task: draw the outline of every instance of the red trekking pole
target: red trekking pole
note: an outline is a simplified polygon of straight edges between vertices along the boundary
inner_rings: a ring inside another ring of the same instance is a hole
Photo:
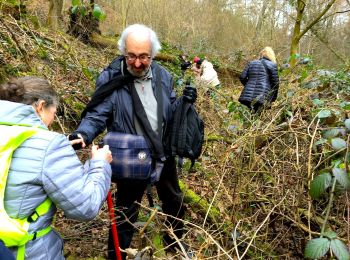
[[[114,206],[110,190],[107,195],[107,202],[109,213],[110,218],[111,222],[111,227],[113,240],[116,257],[117,260],[122,260],[121,254],[119,246],[119,242],[117,232],[116,221],[114,211]]]

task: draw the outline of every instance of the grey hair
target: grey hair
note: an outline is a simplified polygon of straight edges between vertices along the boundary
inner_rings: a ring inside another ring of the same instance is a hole
[[[159,52],[161,48],[161,45],[155,32],[150,28],[142,24],[134,24],[127,27],[126,27],[122,33],[120,38],[118,41],[118,47],[122,54],[125,55],[126,53],[126,40],[129,34],[134,33],[143,35],[147,33],[149,35],[151,43],[152,48],[151,51],[151,57],[154,58]]]

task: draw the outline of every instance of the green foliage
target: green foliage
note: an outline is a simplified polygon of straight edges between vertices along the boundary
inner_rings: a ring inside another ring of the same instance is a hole
[[[338,183],[345,189],[348,190],[350,187],[350,182],[348,174],[346,173],[344,169],[336,168],[335,167],[332,171],[333,174]]]
[[[334,128],[328,129],[322,132],[321,138],[314,143],[315,146],[320,146],[327,145],[325,152],[333,153],[334,155],[330,164],[331,169],[331,173],[329,173],[329,168],[322,171],[322,173],[313,179],[310,184],[310,196],[315,199],[318,199],[328,191],[329,197],[328,204],[326,210],[325,218],[323,221],[321,233],[321,237],[310,240],[305,249],[305,257],[315,259],[324,257],[329,250],[330,250],[337,259],[349,259],[349,253],[346,246],[337,238],[337,234],[332,231],[328,232],[324,232],[332,205],[335,192],[343,192],[350,189],[350,179],[348,173],[345,169],[345,165],[349,163],[349,158],[345,156],[347,149],[347,134],[350,129],[350,119],[346,119],[343,121],[338,121],[338,126]],[[343,114],[342,111],[335,109],[328,109],[324,108],[324,103],[318,99],[313,99],[313,105],[317,107],[317,117],[323,121],[333,117],[341,118]],[[343,102],[338,106],[343,110],[348,110],[348,102]]]
[[[312,101],[314,106],[321,107],[325,106],[324,105],[324,101],[319,99],[313,99]]]
[[[0,5],[4,4],[5,5],[10,7],[14,7],[19,6],[21,5],[21,1],[19,0],[0,0]]]
[[[89,11],[88,10],[90,9],[89,5],[91,4],[87,3],[83,3],[85,2],[82,0],[72,0],[72,4],[71,11],[73,14],[78,14],[78,13],[83,17],[87,15]],[[102,9],[98,4],[94,4],[92,10],[92,16],[97,19],[97,20],[102,21],[106,18],[106,15]]]
[[[337,239],[332,239],[331,242],[330,246],[331,250],[333,253],[337,258],[338,259],[345,260],[350,258],[350,256],[347,248],[345,244],[341,241]]]
[[[154,246],[156,253],[155,251],[155,256],[158,257],[165,257],[166,255],[164,248],[163,240],[163,236],[162,234],[158,232],[159,233],[155,233],[155,235],[152,240],[153,244],[153,248]]]
[[[350,102],[349,102],[344,101],[339,104],[339,105],[342,109],[346,110],[350,110]]]
[[[334,138],[338,136],[342,136],[344,133],[344,129],[342,128],[334,128],[327,130],[322,133],[322,137],[326,139],[329,139]]]
[[[337,234],[335,232],[331,231],[326,231],[328,232],[324,232],[323,235],[325,237],[329,239],[336,239],[337,238]]]
[[[344,140],[340,138],[334,138],[331,140],[331,144],[334,150],[340,150],[346,148],[347,145],[345,140]]]
[[[87,67],[83,66],[82,69],[83,74],[92,82],[96,82],[95,81],[97,78],[99,74],[100,73],[96,70],[90,67]]]
[[[331,250],[334,255],[335,255],[337,259],[346,260],[344,259],[349,259],[350,256],[346,246],[343,242],[336,238],[336,234],[333,232],[329,232],[327,233],[322,234],[327,237],[325,238],[323,237],[310,240],[307,244],[305,250],[305,256],[306,258],[317,259],[325,256],[328,251]]]
[[[315,259],[323,257],[328,251],[330,247],[330,240],[326,238],[317,238],[309,241],[308,242],[305,249],[305,257],[308,258]]]
[[[346,119],[344,122],[345,126],[347,130],[350,130],[350,119]]]
[[[317,115],[318,118],[321,119],[327,118],[331,116],[331,111],[327,109],[322,109],[324,110],[319,111]]]
[[[313,198],[319,198],[326,190],[328,188],[331,186],[332,177],[330,173],[326,172],[318,176],[312,180],[310,187],[310,196]]]
[[[102,21],[106,18],[106,14],[104,13],[99,5],[95,4],[94,5],[93,12],[93,16],[100,21]]]

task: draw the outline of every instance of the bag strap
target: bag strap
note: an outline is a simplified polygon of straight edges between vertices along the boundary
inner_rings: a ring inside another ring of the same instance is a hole
[[[133,102],[134,110],[136,117],[140,124],[144,134],[146,141],[150,148],[152,152],[152,157],[159,160],[164,161],[165,159],[163,145],[160,139],[158,134],[153,130],[148,120],[147,115],[145,111],[139,96],[136,89],[133,84],[130,84],[130,90]],[[163,120],[162,111],[162,107],[160,107],[162,100],[162,95],[158,96],[157,109],[157,115],[161,114],[160,118],[158,118],[158,125],[162,126],[162,118]],[[159,129],[160,135],[162,132],[162,128]],[[160,84],[157,84],[159,89],[161,87]],[[156,92],[161,94],[159,90]]]
[[[81,115],[81,119],[85,117],[86,113],[97,105],[101,103],[105,98],[112,94],[115,90],[120,88],[126,85],[131,82],[134,77],[127,71],[125,61],[124,64],[124,70],[123,68],[124,75],[120,74],[116,76],[100,86],[100,87],[96,89],[91,99],[87,105],[86,106]],[[121,68],[121,57],[118,57],[108,66],[112,69],[116,70],[120,70]]]
[[[172,155],[174,155],[174,156],[178,154],[178,148],[177,143],[178,145],[179,137],[178,139],[181,124],[181,120],[182,106],[183,101],[182,96],[177,107],[174,114],[173,119],[172,129],[171,136],[171,147]]]
[[[184,101],[183,100],[182,111],[181,115],[183,118],[182,122],[183,126],[182,131],[179,132],[179,152],[184,153],[186,148],[187,134],[188,117],[187,115],[189,111],[193,106],[194,105],[188,102]],[[196,159],[190,158],[191,162],[190,169],[194,166],[195,160]]]
[[[162,143],[163,133],[163,110],[163,94],[161,82],[161,76],[160,69],[158,65],[155,66],[156,76],[156,90],[157,108],[158,127],[158,133],[161,141]]]
[[[164,152],[162,142],[162,137],[163,129],[162,131],[163,113],[163,99],[162,90],[160,69],[158,65],[154,65],[156,74],[156,91],[157,107],[158,129],[158,136],[153,130],[148,120],[147,115],[145,111],[141,101],[134,86],[131,86],[130,90],[133,102],[136,118],[139,122],[144,132],[146,141],[151,149],[153,156],[155,157],[152,163],[152,167],[155,167],[156,162],[154,161],[159,159],[163,161],[165,160]],[[152,184],[150,181],[147,185],[146,194],[150,207],[154,207],[154,203],[151,190]]]
[[[270,74],[266,64],[264,60],[262,59],[260,60],[264,68],[265,72],[268,76],[270,82],[271,82],[270,78]]]

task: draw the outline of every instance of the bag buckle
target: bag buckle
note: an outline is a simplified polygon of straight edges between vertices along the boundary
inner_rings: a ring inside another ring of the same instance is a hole
[[[32,241],[36,240],[37,236],[37,232],[35,232],[33,233],[33,237]]]
[[[31,216],[30,215],[27,219],[27,221],[30,223],[34,222],[40,217],[38,213],[35,211],[34,212]]]

